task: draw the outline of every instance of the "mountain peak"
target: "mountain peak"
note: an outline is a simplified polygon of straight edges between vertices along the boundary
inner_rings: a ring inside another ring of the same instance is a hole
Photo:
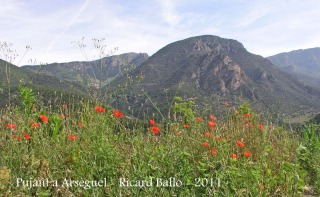
[[[231,39],[227,39],[216,36],[210,35],[201,35],[203,36],[198,36],[189,38],[175,42],[172,43],[166,46],[157,52],[159,52],[159,53],[163,52],[167,50],[173,50],[177,52],[178,53],[189,51],[197,54],[212,53],[218,54],[222,53],[225,54],[231,52],[235,53],[239,50],[245,50],[245,49],[241,43],[235,40]]]
[[[188,38],[169,44],[158,51],[147,60],[137,69],[132,72],[133,77],[143,74],[145,78],[135,87],[131,91],[137,94],[142,89],[150,95],[157,102],[167,106],[162,97],[164,95],[163,91],[166,90],[166,94],[182,96],[187,99],[198,97],[198,103],[203,103],[203,100],[223,100],[238,103],[240,97],[240,100],[250,102],[253,106],[266,109],[267,108],[280,109],[286,112],[294,106],[299,106],[296,111],[313,107],[318,108],[315,96],[310,94],[306,89],[304,85],[289,75],[281,71],[268,60],[260,56],[249,53],[240,42],[235,40],[222,38],[217,36],[205,35]],[[144,104],[145,98],[142,101],[137,98],[133,102]]]

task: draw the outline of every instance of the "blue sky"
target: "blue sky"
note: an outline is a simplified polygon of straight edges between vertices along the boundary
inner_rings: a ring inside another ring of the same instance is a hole
[[[80,0],[2,0],[0,8],[0,41],[12,43],[12,47],[20,56],[12,63],[22,65],[31,64],[30,59],[37,64],[41,63],[66,62],[80,60],[92,60],[98,58],[98,52],[92,48],[92,38],[105,38],[106,51],[119,47],[115,54],[130,52],[145,52],[151,55],[164,46],[172,42],[194,36],[208,34],[237,40],[243,44],[247,50],[255,54],[266,56],[292,50],[316,47],[320,47],[320,27],[319,23],[320,17],[320,0],[314,0],[209,0]],[[86,46],[85,53],[87,57],[71,42],[80,41],[84,37]],[[25,45],[30,45],[32,49],[21,59],[25,51]],[[1,53],[0,58],[5,57]]]

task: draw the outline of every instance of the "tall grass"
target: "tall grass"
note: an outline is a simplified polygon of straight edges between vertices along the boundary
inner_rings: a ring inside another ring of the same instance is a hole
[[[302,196],[306,184],[307,174],[306,167],[301,162],[301,154],[297,154],[299,143],[299,136],[294,133],[278,127],[267,121],[262,122],[259,116],[252,112],[248,106],[238,106],[227,105],[227,114],[210,114],[200,117],[196,116],[201,112],[190,111],[193,105],[184,104],[182,100],[174,106],[175,111],[174,118],[165,124],[147,119],[139,120],[117,111],[109,106],[102,106],[98,103],[91,101],[84,101],[77,103],[66,103],[60,100],[51,106],[37,105],[37,97],[31,102],[22,102],[26,105],[12,107],[9,111],[5,109],[1,110],[0,144],[0,193],[4,195],[19,196],[152,196],[262,196]],[[32,181],[38,180],[49,181],[43,185],[22,185],[21,180]],[[154,127],[158,127],[161,133],[157,133]],[[70,185],[70,179],[77,182]],[[97,181],[102,181],[101,185],[97,185]],[[31,101],[25,98],[21,100]]]

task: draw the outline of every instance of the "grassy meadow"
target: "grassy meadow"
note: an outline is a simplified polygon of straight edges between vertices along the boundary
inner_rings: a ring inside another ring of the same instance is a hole
[[[58,100],[54,103],[44,104],[39,101],[30,88],[20,88],[20,97],[21,105],[11,106],[1,110],[0,137],[0,196],[298,196],[319,194],[320,184],[320,158],[318,129],[316,125],[305,127],[302,134],[275,125],[252,111],[248,105],[233,106],[232,103],[222,103],[226,109],[224,114],[209,113],[205,114],[193,110],[194,103],[176,97],[170,118],[159,118],[155,116],[140,120],[111,107],[95,101],[69,99],[69,101]]]

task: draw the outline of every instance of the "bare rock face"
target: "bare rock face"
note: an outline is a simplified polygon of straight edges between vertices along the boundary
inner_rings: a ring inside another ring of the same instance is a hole
[[[200,63],[199,61],[199,66],[195,66],[191,69],[190,74],[190,78],[194,83],[196,88],[207,92],[208,93],[216,93],[224,96],[231,91],[237,90],[241,85],[245,84],[246,75],[241,69],[241,68],[238,64],[234,63],[230,57],[226,55],[221,55],[218,51],[212,50]],[[209,48],[198,46],[203,49],[203,48],[207,50]]]
[[[189,49],[192,51],[192,56],[194,59],[193,63],[190,67],[192,68],[186,68],[189,72],[189,77],[184,79],[184,81],[189,80],[193,81],[195,88],[204,91],[209,94],[216,93],[214,94],[226,95],[230,92],[238,89],[241,85],[245,84],[246,75],[239,64],[235,63],[229,55],[227,55],[231,52],[236,54],[238,50],[245,50],[241,43],[235,42],[221,42],[220,38],[217,37],[213,39],[206,39],[199,37],[191,43],[192,48]]]

